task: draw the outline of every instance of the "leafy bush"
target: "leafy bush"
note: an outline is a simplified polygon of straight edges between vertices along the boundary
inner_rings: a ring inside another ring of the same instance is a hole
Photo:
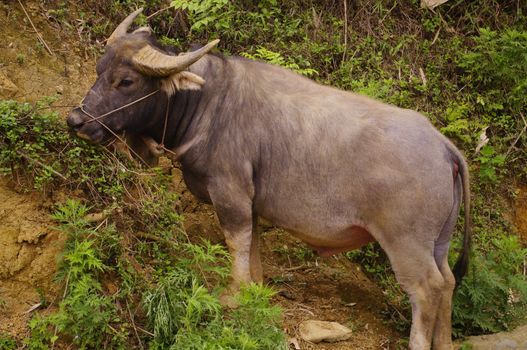
[[[198,32],[204,30],[207,26],[212,25],[217,30],[222,30],[230,28],[233,8],[231,1],[227,0],[175,0],[170,3],[176,9],[186,10],[192,25],[190,29]]]
[[[5,173],[9,172],[23,180],[28,178],[32,188],[43,190],[52,186],[65,185],[73,189],[83,189],[96,199],[108,203],[120,199],[124,193],[124,187],[131,184],[131,172],[126,171],[129,163],[118,155],[112,155],[104,149],[90,145],[79,138],[72,138],[69,134],[64,123],[56,112],[49,112],[49,105],[52,100],[44,100],[34,105],[3,99],[0,103],[0,172]]]
[[[489,126],[496,149],[487,148],[487,154],[483,154],[479,159],[482,165],[480,170],[481,180],[497,181],[494,166],[503,166],[507,160],[514,163],[510,167],[523,167],[527,157],[526,148],[527,136],[524,132],[527,127],[527,101],[525,97],[527,93],[527,31],[520,31],[513,29],[509,29],[499,32],[482,28],[478,36],[474,37],[474,46],[466,52],[461,54],[458,60],[458,65],[465,70],[466,74],[463,78],[464,83],[474,92],[467,98],[473,106],[473,113],[480,116],[482,125]],[[506,154],[518,149],[515,159],[506,159]],[[488,152],[492,152],[490,159]]]
[[[216,349],[220,350],[255,349],[286,349],[283,334],[280,327],[281,312],[278,307],[270,305],[270,299],[275,293],[263,286],[253,285],[245,287],[237,297],[239,308],[223,317],[224,311],[219,302],[220,289],[217,283],[225,280],[229,273],[228,256],[224,248],[206,243],[203,245],[185,244],[182,252],[184,257],[160,276],[157,285],[144,293],[143,299],[149,324],[155,335],[151,349]],[[210,280],[215,281],[215,287],[210,287]]]
[[[478,103],[488,112],[494,111],[498,114],[500,110],[507,112],[517,112],[525,111],[525,96],[527,92],[527,32],[513,29],[507,29],[501,33],[481,27],[479,36],[474,38],[475,46],[467,52],[462,54],[459,60],[459,64],[468,74],[464,79],[480,93]]]
[[[150,349],[180,349],[197,350],[206,349],[229,350],[250,349],[274,350],[287,349],[283,334],[280,327],[281,313],[279,307],[271,306],[269,301],[274,292],[265,287],[253,284],[245,287],[237,297],[239,307],[226,318],[222,318],[222,310],[216,295],[209,294],[206,289],[201,286],[194,276],[189,276],[183,271],[174,270],[170,275],[164,277],[155,289],[147,292],[145,296],[145,302],[147,309],[147,314],[153,326],[155,337]]]

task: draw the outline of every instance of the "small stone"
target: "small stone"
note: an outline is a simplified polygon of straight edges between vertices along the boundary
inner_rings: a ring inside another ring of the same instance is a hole
[[[433,9],[438,6],[448,1],[449,0],[421,0],[421,7],[424,8]]]
[[[295,300],[295,298],[293,294],[290,291],[286,290],[280,290],[277,294],[289,300]]]
[[[502,340],[496,344],[496,350],[500,350],[519,349],[516,341],[509,339],[505,339],[503,340]]]
[[[300,335],[304,340],[314,343],[318,343],[323,341],[332,343],[349,339],[352,335],[352,331],[348,328],[336,322],[332,322],[315,320],[308,320],[303,322],[299,325],[299,329]]]
[[[520,350],[527,349],[527,325],[523,325],[510,332],[502,332],[489,335],[476,336],[470,337],[464,340],[463,344],[470,345],[471,349],[476,350]]]

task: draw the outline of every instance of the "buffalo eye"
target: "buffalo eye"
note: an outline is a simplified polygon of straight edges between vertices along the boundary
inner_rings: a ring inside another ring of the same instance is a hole
[[[127,87],[132,85],[133,83],[133,81],[129,79],[125,79],[127,78],[123,79],[119,82],[118,87]]]

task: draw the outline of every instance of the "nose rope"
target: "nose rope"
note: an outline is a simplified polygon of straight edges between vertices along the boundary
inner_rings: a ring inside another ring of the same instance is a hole
[[[123,109],[141,101],[153,95],[159,91],[158,89],[142,97],[127,104],[117,108],[97,117],[93,116],[91,113],[87,112],[84,108],[84,97],[81,101],[79,107],[81,111],[91,118],[91,119],[83,123],[84,124],[94,121],[96,121],[102,126],[106,129],[117,139],[127,147],[129,151],[135,155],[139,159],[147,166],[149,166],[144,159],[140,155],[127,145],[126,141],[113,131],[113,130],[100,120],[101,118],[117,111]]]
[[[148,94],[129,103],[114,109],[101,115],[96,117],[91,114],[84,109],[84,97],[81,101],[79,107],[81,111],[91,118],[91,119],[83,123],[84,124],[91,122],[96,121],[110,132],[114,136],[120,141],[137,157],[146,165],[147,165],[140,155],[136,153],[133,149],[128,146],[126,142],[109,127],[104,123],[100,119],[113,113],[126,108],[147,98],[155,94],[161,90],[158,89]],[[167,94],[167,102],[161,143],[157,145],[157,149],[164,151],[171,154],[176,160],[179,156],[179,154],[165,147],[164,142],[167,129],[169,109],[169,97]]]
[[[88,113],[84,110],[83,106],[84,98],[81,102],[80,108],[82,112],[83,112],[92,118],[92,119],[85,122],[86,123],[92,122],[102,118],[113,113],[126,108],[139,102],[153,95],[158,92],[159,92],[159,89],[156,90],[148,94],[129,103],[114,109],[110,111],[99,116],[95,117]]]

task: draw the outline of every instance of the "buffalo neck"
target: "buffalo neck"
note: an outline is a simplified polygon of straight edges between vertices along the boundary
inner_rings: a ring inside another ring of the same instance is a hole
[[[155,101],[155,104],[152,109],[155,119],[151,126],[145,132],[152,137],[159,143],[164,139],[164,143],[167,148],[171,149],[179,147],[186,140],[190,128],[195,118],[196,107],[198,105],[202,95],[199,90],[183,90],[178,92],[173,96],[168,96],[165,94],[159,99]],[[166,132],[164,129],[165,118],[169,118],[167,120]]]
[[[200,90],[180,90],[168,100],[168,122],[165,135],[165,146],[173,150],[191,144],[190,148],[186,150],[184,157],[187,162],[193,163],[204,154],[203,150],[214,136],[214,121],[221,112],[221,104],[218,100],[218,96],[225,92],[224,77],[225,59],[211,55],[207,55],[189,68],[191,72],[198,75],[204,79],[205,83]],[[156,106],[157,116],[155,126],[150,133],[157,142],[161,142],[167,104],[166,96],[161,106]]]

